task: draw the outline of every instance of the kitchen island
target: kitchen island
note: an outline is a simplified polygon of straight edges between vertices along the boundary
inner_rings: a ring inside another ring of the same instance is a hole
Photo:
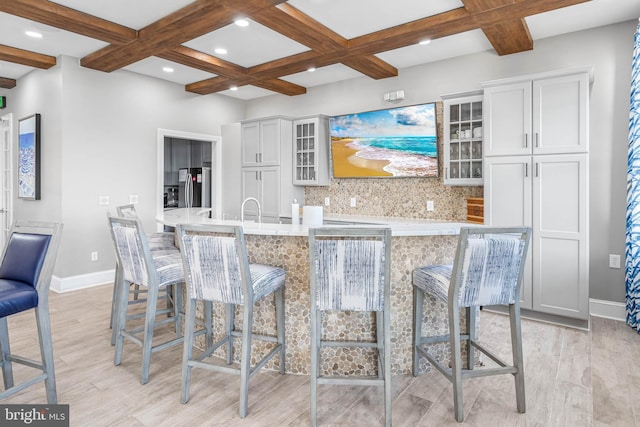
[[[284,268],[287,274],[285,288],[285,302],[286,372],[308,375],[310,362],[310,319],[308,225],[244,222],[209,218],[205,215],[197,215],[201,208],[167,210],[156,218],[160,224],[171,226],[181,223],[243,225],[250,262],[267,264]],[[413,306],[412,272],[415,267],[432,264],[451,264],[453,260],[460,228],[467,226],[477,227],[477,224],[432,221],[419,219],[359,217],[343,215],[331,215],[324,218],[326,226],[384,226],[392,229],[391,294],[391,313],[392,373],[407,374],[411,372],[412,358]],[[345,340],[370,340],[375,334],[374,316],[368,313],[348,312],[329,312],[323,319],[323,332],[327,337]],[[372,351],[360,349],[340,349],[328,348],[323,350],[322,370],[333,375],[357,373],[375,374],[378,362]],[[424,310],[426,317],[422,330],[434,334],[448,333],[447,305],[427,298]],[[272,334],[275,330],[275,318],[272,297],[258,302],[254,310],[254,332]],[[214,328],[217,334],[223,332],[224,310],[214,310]],[[266,351],[267,345],[256,341],[253,351],[252,364],[257,359],[255,355]],[[433,350],[439,357],[446,358],[446,346],[441,345]],[[266,366],[274,368],[277,361],[272,361]],[[241,323],[243,317],[237,314],[236,322]],[[425,361],[420,369],[426,369]],[[239,355],[239,347],[234,353]]]

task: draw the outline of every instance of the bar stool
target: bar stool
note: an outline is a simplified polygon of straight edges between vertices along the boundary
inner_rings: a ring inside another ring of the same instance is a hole
[[[317,388],[319,384],[384,386],[385,417],[385,426],[391,426],[391,394],[390,299],[391,233],[390,228],[353,228],[326,227],[309,229],[310,280],[311,308],[310,318],[311,322],[311,426],[317,426]],[[378,377],[364,376],[322,376],[320,371],[321,361],[321,351],[322,347],[355,347],[376,349],[378,358]],[[375,342],[351,341],[330,341],[322,338],[322,312],[327,310],[356,311],[375,312],[376,322],[376,338]]]
[[[241,226],[199,225],[178,224],[177,229],[184,265],[187,293],[186,315],[181,390],[181,403],[187,403],[189,399],[191,368],[195,367],[241,375],[239,414],[243,419],[248,413],[248,395],[249,381],[274,355],[279,354],[279,372],[285,374],[284,294],[285,272],[282,268],[249,263],[243,230]],[[193,334],[197,301],[205,302],[205,316],[210,329],[212,301],[225,304],[225,336],[214,344],[208,343],[204,352],[198,357],[193,356]],[[254,302],[275,293],[276,325],[276,336],[257,335],[252,332]],[[226,364],[231,365],[233,358],[233,338],[242,336],[240,369],[202,361],[226,343]],[[251,367],[252,339],[258,339],[276,344],[272,349]],[[242,305],[243,320],[242,331],[235,330],[235,305]]]
[[[0,350],[1,356],[0,365],[2,369],[5,390],[0,395],[0,399],[7,398],[36,383],[44,380],[48,404],[57,404],[57,397],[48,300],[50,286],[63,226],[59,223],[16,221],[11,230],[3,253],[0,268]],[[11,353],[8,326],[8,317],[34,308],[41,356],[40,362]],[[14,383],[12,366],[13,362],[34,368],[42,372],[38,376],[25,380],[19,384]]]
[[[173,232],[159,232],[146,234],[147,240],[149,244],[150,251],[156,254],[173,252],[178,253],[178,249],[175,245],[175,236]],[[116,283],[122,280],[119,264],[116,260],[114,283],[110,321],[110,326],[112,329],[111,345],[115,345],[117,332],[117,327],[114,327],[114,322],[117,318],[116,309]],[[116,206],[117,216],[127,218],[138,219],[137,213],[133,204]],[[133,301],[129,303],[134,305],[137,301],[143,303],[147,300],[139,300],[140,296],[146,293],[146,289],[140,289],[140,284],[132,283],[133,289],[128,290],[133,297]],[[170,308],[172,303],[170,293],[167,293],[162,297],[167,300],[167,307]],[[167,287],[165,291],[171,288]]]
[[[116,312],[118,317],[115,323],[117,331],[116,338],[115,365],[120,365],[125,338],[142,347],[142,363],[141,384],[147,384],[149,377],[151,353],[182,343],[183,339],[181,329],[182,316],[180,311],[181,303],[181,288],[184,278],[181,258],[178,251],[160,252],[152,252],[139,220],[115,217],[109,217],[110,228],[120,269],[116,282]],[[145,312],[128,316],[128,290],[133,282],[146,288],[147,293]],[[154,346],[153,341],[154,330],[159,326],[168,323],[175,323],[176,338]],[[159,291],[170,286],[174,288],[175,303],[172,308],[157,309]],[[144,326],[126,330],[127,320],[144,316]],[[157,316],[170,313],[174,314],[161,321],[157,320]]]
[[[418,376],[420,356],[424,357],[453,384],[453,390],[455,418],[459,423],[464,420],[462,393],[462,380],[467,378],[505,374],[513,374],[515,381],[517,408],[520,413],[525,413],[525,395],[519,297],[527,252],[532,229],[526,227],[504,228],[479,228],[461,228],[454,265],[435,265],[418,268],[413,271],[414,298],[414,332],[413,375]],[[509,305],[513,361],[511,365],[505,362],[476,340],[476,318],[477,308],[486,305]],[[449,335],[422,337],[423,302],[425,294],[445,302],[448,308]],[[449,342],[451,350],[451,368],[447,368],[428,352],[427,346],[431,344]],[[475,348],[492,359],[500,367],[474,369]],[[466,331],[461,334],[460,321],[460,307],[466,308]],[[461,341],[466,341],[466,369],[462,368]]]

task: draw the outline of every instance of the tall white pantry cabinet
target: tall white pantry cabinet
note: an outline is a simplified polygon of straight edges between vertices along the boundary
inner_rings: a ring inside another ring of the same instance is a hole
[[[592,73],[590,67],[581,68],[488,82],[484,83],[484,129],[485,135],[484,182],[485,223],[494,226],[531,225],[533,233],[521,296],[521,307],[536,312],[576,319],[588,322],[589,265],[588,168],[589,89]]]

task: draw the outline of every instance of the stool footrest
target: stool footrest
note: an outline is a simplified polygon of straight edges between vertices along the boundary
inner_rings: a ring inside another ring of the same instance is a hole
[[[348,385],[376,386],[384,385],[384,378],[372,377],[368,378],[364,377],[351,377],[331,376],[326,377],[317,377],[317,384]]]

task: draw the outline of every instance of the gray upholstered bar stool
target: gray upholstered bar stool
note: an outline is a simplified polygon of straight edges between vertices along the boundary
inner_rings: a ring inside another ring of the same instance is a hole
[[[526,227],[506,228],[478,228],[461,228],[454,265],[435,265],[414,269],[413,274],[414,296],[414,332],[413,375],[418,376],[419,357],[424,357],[453,384],[454,409],[456,421],[462,422],[464,418],[462,398],[462,380],[466,378],[505,374],[514,374],[518,412],[525,413],[525,395],[519,297],[526,257],[532,229]],[[513,363],[509,365],[476,340],[476,318],[477,308],[486,305],[508,305],[509,309]],[[423,302],[425,294],[445,302],[448,309],[449,335],[422,337]],[[428,352],[427,345],[449,342],[451,350],[451,368],[446,367]],[[482,352],[500,366],[474,369],[474,348]],[[465,308],[467,330],[461,333],[460,320],[460,308]],[[461,353],[461,341],[466,341],[467,357],[464,370]]]
[[[181,344],[183,340],[181,327],[182,317],[180,310],[182,293],[181,288],[184,278],[181,256],[178,251],[162,252],[151,252],[146,236],[138,219],[109,217],[110,228],[121,273],[116,280],[116,311],[118,318],[115,324],[117,332],[116,347],[114,365],[120,365],[125,338],[142,347],[142,363],[141,384],[147,384],[149,376],[151,354],[155,352],[177,344]],[[144,312],[128,315],[129,299],[129,288],[133,282],[147,289],[146,306]],[[176,338],[154,346],[153,342],[154,330],[165,323],[175,323]],[[173,286],[176,301],[172,308],[158,309],[159,292],[169,286]],[[144,317],[144,325],[127,329],[127,320]],[[173,312],[173,316],[158,321],[157,316]]]
[[[178,255],[178,249],[175,245],[175,236],[173,232],[159,232],[146,234],[147,241],[151,252],[155,254],[175,252]],[[110,323],[112,330],[111,344],[115,346],[117,331],[117,327],[114,327],[114,321],[117,317],[116,310],[116,303],[117,299],[116,292],[116,283],[122,280],[120,267],[118,261],[116,263]],[[138,218],[134,204],[116,206],[117,217],[136,219]],[[146,294],[146,289],[140,289],[140,285],[135,283],[131,283],[133,289],[128,290],[134,299],[129,303],[134,304],[139,301],[143,304],[147,300],[139,300],[141,294]],[[167,307],[171,307],[171,296],[168,291],[163,296],[167,301]],[[165,291],[171,288],[167,287]]]
[[[63,226],[59,223],[16,221],[9,234],[0,265],[0,365],[2,371],[5,390],[0,393],[0,400],[11,396],[32,385],[44,381],[48,404],[57,404],[57,396],[48,299],[49,291]],[[8,317],[23,312],[34,309],[41,360],[34,360],[11,353],[8,323]],[[26,379],[23,375],[19,384],[14,383],[13,362],[38,370],[39,375]]]
[[[240,375],[240,392],[239,415],[244,418],[248,413],[248,401],[249,381],[274,355],[279,355],[278,367],[281,374],[285,373],[284,293],[285,271],[281,268],[259,264],[250,264],[242,227],[236,226],[178,224],[177,229],[183,258],[187,291],[185,334],[182,371],[181,402],[188,403],[192,367],[196,367]],[[215,343],[207,342],[206,350],[195,358],[193,354],[193,335],[197,301],[205,302],[205,318],[207,328],[211,329],[211,302],[223,303],[225,307],[225,335]],[[253,310],[255,302],[271,294],[275,295],[276,336],[254,334],[253,329]],[[233,361],[233,338],[242,336],[242,347],[239,368],[203,361],[226,343],[226,364],[231,365]],[[253,338],[273,343],[270,351],[251,367]],[[236,330],[234,319],[236,305],[242,305],[243,318],[241,331]]]
[[[311,426],[317,425],[317,388],[319,384],[377,386],[384,386],[385,417],[385,426],[392,426],[391,410],[390,285],[391,245],[391,230],[387,228],[350,228],[326,227],[309,229],[310,278],[311,310],[310,314],[311,328],[310,338],[311,344]],[[376,350],[378,363],[378,373],[377,377],[367,376],[323,376],[320,370],[321,364],[321,351],[322,347],[349,347],[370,348]],[[376,341],[331,341],[323,338],[322,329],[322,312],[329,310],[374,312],[376,320]]]

